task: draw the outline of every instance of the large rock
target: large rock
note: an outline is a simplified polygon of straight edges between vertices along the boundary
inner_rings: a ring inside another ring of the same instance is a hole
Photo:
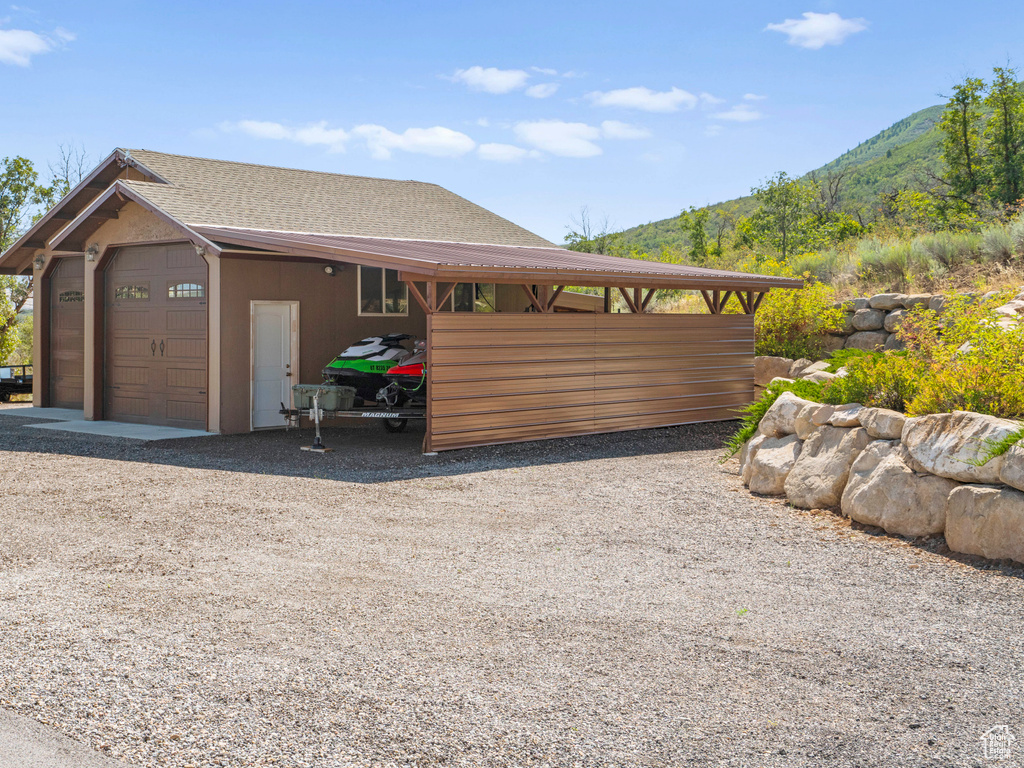
[[[1003,456],[1003,460],[999,475],[1000,481],[1019,490],[1024,490],[1024,442],[1019,442],[1010,448]]]
[[[954,489],[949,496],[945,530],[947,545],[953,551],[996,559],[1008,558],[1024,564],[1024,493],[1016,490],[979,485],[964,485]]]
[[[830,426],[844,428],[862,427],[860,416],[866,408],[858,403],[849,403],[835,406],[833,414],[829,418],[827,422]]]
[[[762,419],[758,429],[759,433],[769,437],[781,437],[795,433],[795,420],[801,409],[811,403],[811,401],[800,398],[791,392],[783,392],[768,410]]]
[[[887,311],[903,307],[903,303],[904,295],[895,293],[880,294],[870,297],[869,302],[869,306],[874,309],[886,310]]]
[[[752,460],[760,446],[767,439],[764,435],[756,434],[747,441],[741,449],[739,457],[741,481],[746,485],[749,484],[750,477],[752,469]]]
[[[824,354],[830,355],[845,346],[846,338],[842,335],[834,335],[826,334],[821,338],[820,348]]]
[[[844,336],[851,334],[856,330],[853,324],[854,313],[850,312],[842,314],[840,327],[831,333],[838,334]]]
[[[802,378],[813,383],[823,383],[838,378],[837,374],[835,374],[825,371],[816,371],[809,374],[805,374]]]
[[[931,294],[915,294],[911,295],[903,296],[902,305],[908,310],[915,308],[913,307],[919,306],[928,307],[932,296]]]
[[[805,358],[801,358],[794,361],[791,365],[788,373],[789,377],[795,379],[800,378],[807,368],[813,364],[812,360]]]
[[[846,429],[824,426],[815,431],[804,443],[798,458],[785,480],[784,489],[788,500],[795,506],[808,509],[838,507],[852,463],[871,440],[865,429]]]
[[[907,419],[901,435],[902,442],[909,454],[913,468],[961,482],[997,484],[1005,456],[999,456],[980,466],[974,465],[987,451],[991,443],[1002,440],[1020,427],[1012,421],[970,412],[955,411],[947,414],[936,414]]]
[[[821,371],[826,371],[831,364],[827,361],[824,360],[815,362],[804,368],[801,373],[801,377],[805,377],[810,374]]]
[[[817,412],[824,408],[830,408],[832,407],[815,403],[811,403],[800,410],[794,422],[795,433],[800,440],[806,440],[820,425],[814,423],[814,417]]]
[[[765,387],[770,383],[772,379],[779,377],[788,377],[790,368],[793,362],[791,359],[771,356],[757,356],[754,360],[754,383],[759,386]]]
[[[946,297],[943,295],[934,295],[929,299],[928,306],[929,309],[937,313],[941,313],[945,307],[946,301]]]
[[[873,438],[885,440],[897,440],[901,438],[904,425],[906,421],[906,416],[896,411],[880,408],[865,408],[860,415],[860,422]]]
[[[883,331],[864,331],[857,332],[848,337],[845,347],[852,349],[860,349],[868,351],[875,351],[884,347],[888,339],[889,334]]]
[[[891,351],[893,350],[898,351],[906,348],[906,343],[901,339],[897,333],[890,333],[885,343],[884,348],[885,351]]]
[[[860,523],[881,527],[888,532],[910,537],[917,537],[941,533],[946,525],[948,495],[958,485],[953,481],[931,475],[916,473],[902,461],[896,441],[878,440],[869,444],[861,453],[851,467],[848,481],[841,498],[841,509],[843,514]]]
[[[883,327],[888,333],[894,333],[904,321],[908,313],[906,310],[894,310],[885,316]]]
[[[793,434],[780,438],[767,438],[761,443],[750,462],[751,468],[748,487],[751,492],[764,495],[783,495],[785,488],[785,481],[801,452],[801,441]]]
[[[852,320],[852,324],[855,330],[860,331],[872,331],[882,329],[887,314],[883,311],[878,309],[861,309],[855,313]]]

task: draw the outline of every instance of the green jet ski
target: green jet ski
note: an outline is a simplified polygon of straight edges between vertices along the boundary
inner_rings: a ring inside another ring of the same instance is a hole
[[[378,391],[390,382],[383,376],[387,371],[401,363],[412,353],[401,344],[402,341],[416,338],[409,334],[389,334],[365,338],[347,348],[324,368],[322,373],[326,382],[355,388],[358,397],[366,401],[375,402]]]

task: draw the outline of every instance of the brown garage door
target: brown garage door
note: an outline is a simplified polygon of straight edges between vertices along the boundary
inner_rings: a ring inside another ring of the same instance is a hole
[[[50,279],[50,388],[49,403],[51,407],[81,409],[83,405],[84,375],[84,257],[66,257],[58,260],[58,264]]]
[[[190,244],[122,248],[118,251],[106,271],[105,288],[106,323],[104,415],[105,419],[198,429],[205,429],[207,408],[207,265]]]

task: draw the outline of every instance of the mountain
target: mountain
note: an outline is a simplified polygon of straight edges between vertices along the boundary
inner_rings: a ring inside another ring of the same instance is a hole
[[[940,172],[942,165],[940,145],[941,134],[936,126],[944,107],[937,105],[913,113],[805,176],[822,178],[831,172],[846,172],[843,187],[843,207],[852,213],[858,211],[869,221],[880,193],[909,186],[927,178],[927,174]],[[679,228],[677,217],[640,225],[621,232],[624,242],[648,253],[657,253],[664,247],[683,248],[686,241]],[[739,215],[748,215],[754,209],[754,201],[750,195],[710,206],[714,208],[735,209]]]

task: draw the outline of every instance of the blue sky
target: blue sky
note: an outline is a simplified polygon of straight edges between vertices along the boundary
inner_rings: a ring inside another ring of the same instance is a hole
[[[119,146],[317,170],[436,182],[559,243],[571,216],[584,205],[616,229],[674,215],[682,208],[736,197],[777,169],[796,174],[815,168],[913,111],[932,105],[964,74],[986,76],[993,65],[1024,62],[1024,5],[1004,2],[875,2],[564,3],[372,2],[134,2],[26,3],[0,9],[0,156],[25,155],[45,170],[61,143],[81,144],[95,161]]]

